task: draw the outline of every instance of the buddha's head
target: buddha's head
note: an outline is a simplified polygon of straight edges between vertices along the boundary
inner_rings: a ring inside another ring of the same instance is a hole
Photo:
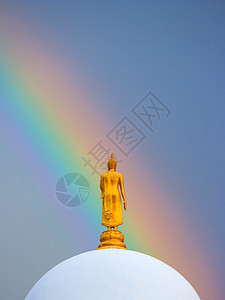
[[[111,157],[109,161],[108,162],[107,167],[108,165],[108,170],[113,169],[116,171],[117,163],[114,159],[113,154],[111,154]]]

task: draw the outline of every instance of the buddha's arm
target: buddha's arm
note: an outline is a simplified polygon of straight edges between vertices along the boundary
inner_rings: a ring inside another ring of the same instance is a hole
[[[104,179],[102,175],[101,174],[100,181],[100,185],[101,193],[100,198],[104,198]]]
[[[124,202],[124,209],[126,210],[127,209],[126,196],[125,198],[124,186],[123,177],[121,173],[120,176],[120,186],[121,190],[120,188],[121,192]]]

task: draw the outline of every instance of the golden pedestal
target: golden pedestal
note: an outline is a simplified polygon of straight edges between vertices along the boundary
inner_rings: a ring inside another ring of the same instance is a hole
[[[121,231],[115,230],[106,230],[108,231],[104,231],[100,237],[100,242],[101,242],[98,247],[98,249],[116,248],[121,249],[126,249],[126,246],[124,242],[124,237]]]

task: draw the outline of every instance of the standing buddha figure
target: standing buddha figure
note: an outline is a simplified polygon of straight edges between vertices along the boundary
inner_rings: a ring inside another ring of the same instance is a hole
[[[118,226],[123,224],[122,211],[122,205],[121,194],[123,199],[123,206],[125,211],[127,208],[127,204],[124,189],[124,184],[123,175],[116,171],[117,163],[114,159],[113,154],[112,154],[110,159],[107,164],[108,168],[108,171],[103,173],[100,178],[100,184],[101,194],[100,198],[102,199],[102,220],[101,224],[107,227],[107,231],[104,233],[103,231],[102,239],[105,235],[109,240],[109,236],[112,239],[119,238],[121,242],[125,240],[121,232],[117,230]],[[113,228],[113,233],[115,234],[111,233]]]

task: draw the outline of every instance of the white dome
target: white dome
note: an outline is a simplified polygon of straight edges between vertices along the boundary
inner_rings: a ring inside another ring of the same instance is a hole
[[[88,252],[78,255],[64,261],[56,266],[48,272],[36,283],[27,296],[25,300],[65,300],[102,299],[117,300],[121,299],[138,300],[148,299],[157,300],[165,299],[166,300],[195,300],[200,299],[195,291],[185,278],[166,264],[150,256],[133,251],[117,249],[102,249]]]

